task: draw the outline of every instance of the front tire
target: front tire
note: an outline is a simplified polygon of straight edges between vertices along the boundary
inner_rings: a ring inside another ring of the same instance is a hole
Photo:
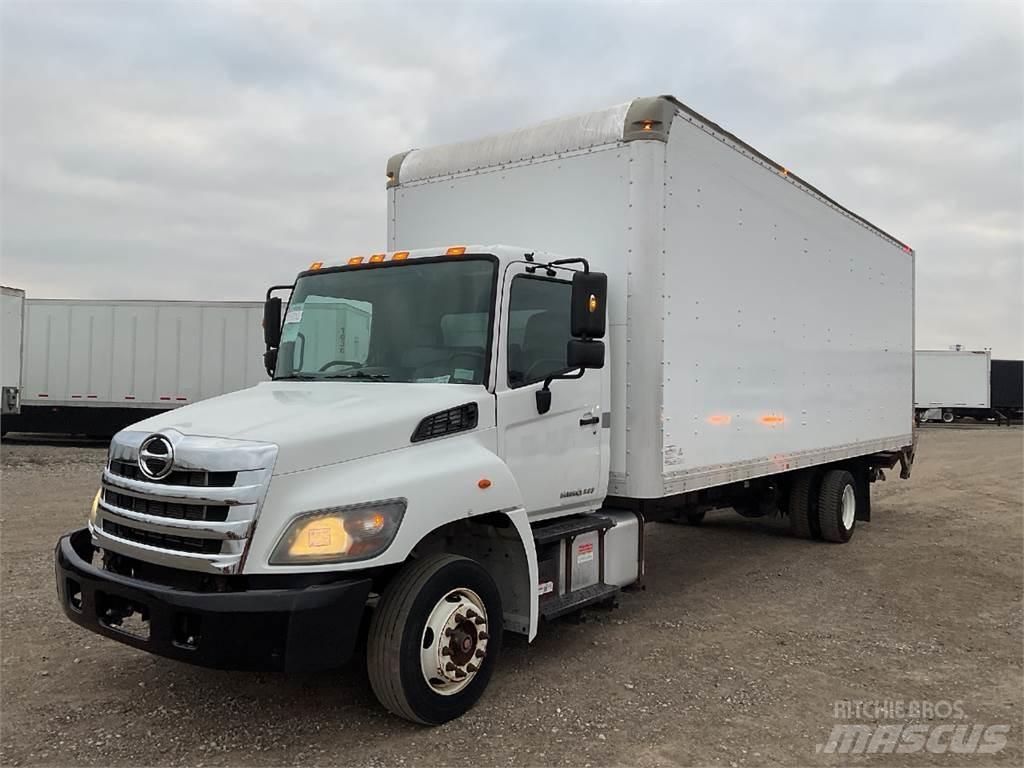
[[[407,564],[391,582],[381,597],[369,628],[367,663],[371,686],[380,703],[394,714],[409,720],[429,725],[438,725],[459,717],[474,705],[487,686],[500,650],[503,628],[502,606],[499,591],[487,571],[475,561],[460,556],[445,554],[428,556]]]
[[[818,517],[822,538],[828,542],[845,543],[852,537],[856,520],[858,497],[853,475],[845,470],[829,470],[822,479],[818,502]]]

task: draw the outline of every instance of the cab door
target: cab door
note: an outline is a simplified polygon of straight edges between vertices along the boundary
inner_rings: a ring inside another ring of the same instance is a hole
[[[571,270],[540,267],[522,262],[507,266],[502,281],[496,395],[499,452],[517,480],[529,516],[543,517],[598,508],[607,490],[607,458],[609,449],[605,375],[607,370],[586,370],[580,377],[551,381],[551,408],[544,414],[538,412],[537,395],[547,376],[569,372],[566,366],[566,349],[570,336]]]

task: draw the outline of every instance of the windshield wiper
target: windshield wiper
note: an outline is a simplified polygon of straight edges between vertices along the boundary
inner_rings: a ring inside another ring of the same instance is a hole
[[[308,381],[315,380],[322,377],[315,376],[303,374],[292,374],[290,375],[275,377],[274,381],[289,380],[299,380]]]
[[[388,379],[389,375],[380,373],[374,374],[367,373],[361,370],[352,371],[324,376],[317,378],[332,379],[359,379],[379,381],[384,381]]]

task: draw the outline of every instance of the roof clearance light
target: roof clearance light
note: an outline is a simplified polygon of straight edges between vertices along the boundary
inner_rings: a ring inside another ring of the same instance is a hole
[[[360,256],[356,256],[349,259],[347,263],[351,266],[358,265],[362,263],[365,257]]]
[[[375,254],[370,256],[369,263],[376,263],[383,262],[385,258],[385,254]]]
[[[463,255],[466,251],[466,246],[454,246],[448,248],[445,255],[454,256],[458,256]]]
[[[399,252],[395,252],[392,257],[392,260],[396,260],[401,261],[407,259],[409,255],[409,251],[401,251]]]
[[[310,264],[309,269],[311,271],[318,270],[323,267],[323,261],[317,261]]]

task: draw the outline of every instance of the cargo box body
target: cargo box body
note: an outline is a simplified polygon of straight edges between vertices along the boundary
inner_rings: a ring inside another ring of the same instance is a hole
[[[463,242],[502,242],[589,260],[592,268],[608,273],[611,460],[609,495],[650,499],[910,445],[913,425],[914,252],[678,102],[662,99],[663,118],[654,122],[630,119],[638,101],[496,137],[397,156],[389,168],[389,248],[412,248]]]
[[[991,406],[990,387],[990,372],[991,366],[990,351],[940,350],[917,350],[915,357],[915,406],[920,409],[943,408],[968,408],[987,409]]]
[[[24,320],[25,291],[4,286],[0,290],[2,301],[2,344],[0,351],[1,358],[0,363],[0,411],[4,414],[17,414],[20,410],[20,398],[19,394],[21,378],[22,350],[22,335]]]
[[[267,378],[262,362],[262,304],[245,302],[117,301],[47,299],[26,299],[22,384],[22,413],[19,421],[10,421],[12,430],[110,433],[157,410],[165,410],[247,387]]]

